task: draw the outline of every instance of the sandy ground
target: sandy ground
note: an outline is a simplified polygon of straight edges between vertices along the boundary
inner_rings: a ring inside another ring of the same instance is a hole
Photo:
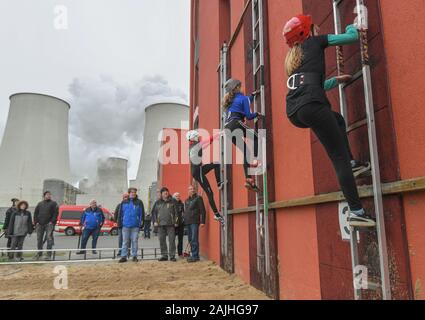
[[[58,290],[54,288],[54,279],[58,276],[54,271],[55,265],[38,265],[0,266],[0,299],[63,299],[67,300],[90,299],[137,300],[145,299],[156,300],[167,300],[174,299],[195,300],[199,299],[212,300],[222,299],[227,300],[239,299],[246,300],[256,300],[269,299],[265,294],[246,284],[235,275],[230,275],[211,262],[205,261],[193,264],[181,260],[176,263],[168,262],[162,263],[156,262],[147,262],[119,264],[115,262],[66,265],[68,276],[68,289]]]

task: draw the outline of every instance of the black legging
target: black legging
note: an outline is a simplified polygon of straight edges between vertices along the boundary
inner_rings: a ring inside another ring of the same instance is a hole
[[[348,153],[349,153],[350,160],[354,160],[348,139],[346,123],[344,118],[340,113],[332,111],[336,119],[342,135],[343,135]]]
[[[359,196],[357,188],[353,174],[351,164],[352,157],[348,142],[346,130],[342,128],[341,117],[345,129],[345,122],[341,115],[339,118],[331,109],[328,105],[315,102],[301,107],[294,115],[289,118],[293,125],[302,128],[311,128],[325,148],[333,164],[343,193],[348,203],[351,210],[355,211],[363,209]]]
[[[254,137],[254,157],[258,157],[258,136],[257,132],[253,129],[249,127],[239,120],[234,120],[225,125],[225,129],[230,130],[232,134],[237,130],[241,130],[245,139],[248,137]],[[249,178],[250,176],[248,172],[250,165],[248,161],[251,157],[250,152],[251,152],[247,146],[245,141],[243,141],[243,151],[237,142],[236,136],[232,136],[232,143],[241,150],[244,154],[244,173],[246,178]],[[249,135],[247,134],[249,131]]]
[[[197,165],[199,166],[192,165],[192,175],[194,179],[198,182],[204,191],[207,195],[210,205],[214,213],[218,213],[217,207],[214,199],[214,195],[209,182],[206,176],[211,170],[214,170],[215,176],[217,183],[220,183],[220,164],[206,164],[204,165]]]

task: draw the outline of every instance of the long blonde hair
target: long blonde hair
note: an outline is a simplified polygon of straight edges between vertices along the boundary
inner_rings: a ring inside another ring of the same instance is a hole
[[[290,48],[289,52],[287,54],[285,61],[285,67],[287,75],[287,76],[291,76],[295,71],[297,69],[301,66],[303,57],[303,51],[301,45],[295,45],[294,47]]]
[[[224,95],[222,103],[222,108],[226,111],[231,105],[236,95],[236,94],[240,92],[240,85],[236,87],[236,88],[229,92]]]

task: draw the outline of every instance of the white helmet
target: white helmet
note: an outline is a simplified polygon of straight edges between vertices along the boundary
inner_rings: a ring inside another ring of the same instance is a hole
[[[198,131],[194,130],[190,130],[192,131],[188,131],[186,135],[187,140],[192,141],[198,141],[199,135]]]

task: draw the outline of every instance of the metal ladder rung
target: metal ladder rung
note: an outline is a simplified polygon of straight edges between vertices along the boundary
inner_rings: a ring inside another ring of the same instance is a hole
[[[260,22],[258,19],[254,26],[254,30],[255,30],[259,29],[260,23]]]
[[[254,74],[255,75],[256,75],[262,70],[263,66],[261,65],[260,65],[255,69]]]
[[[353,75],[351,80],[343,84],[342,83],[342,88],[344,89],[348,87],[358,80],[359,79],[363,77],[363,70],[359,70],[361,71],[358,71]]]
[[[356,227],[350,227],[350,230],[354,231],[352,232],[357,231],[355,232],[359,231],[363,231],[376,229],[376,226],[372,227],[354,226]]]
[[[257,41],[256,42],[253,49],[255,53],[256,51],[257,53],[257,49],[258,51],[260,47],[260,43],[261,42]]]
[[[382,288],[382,287],[379,283],[371,282],[368,281],[368,290],[373,290]]]

